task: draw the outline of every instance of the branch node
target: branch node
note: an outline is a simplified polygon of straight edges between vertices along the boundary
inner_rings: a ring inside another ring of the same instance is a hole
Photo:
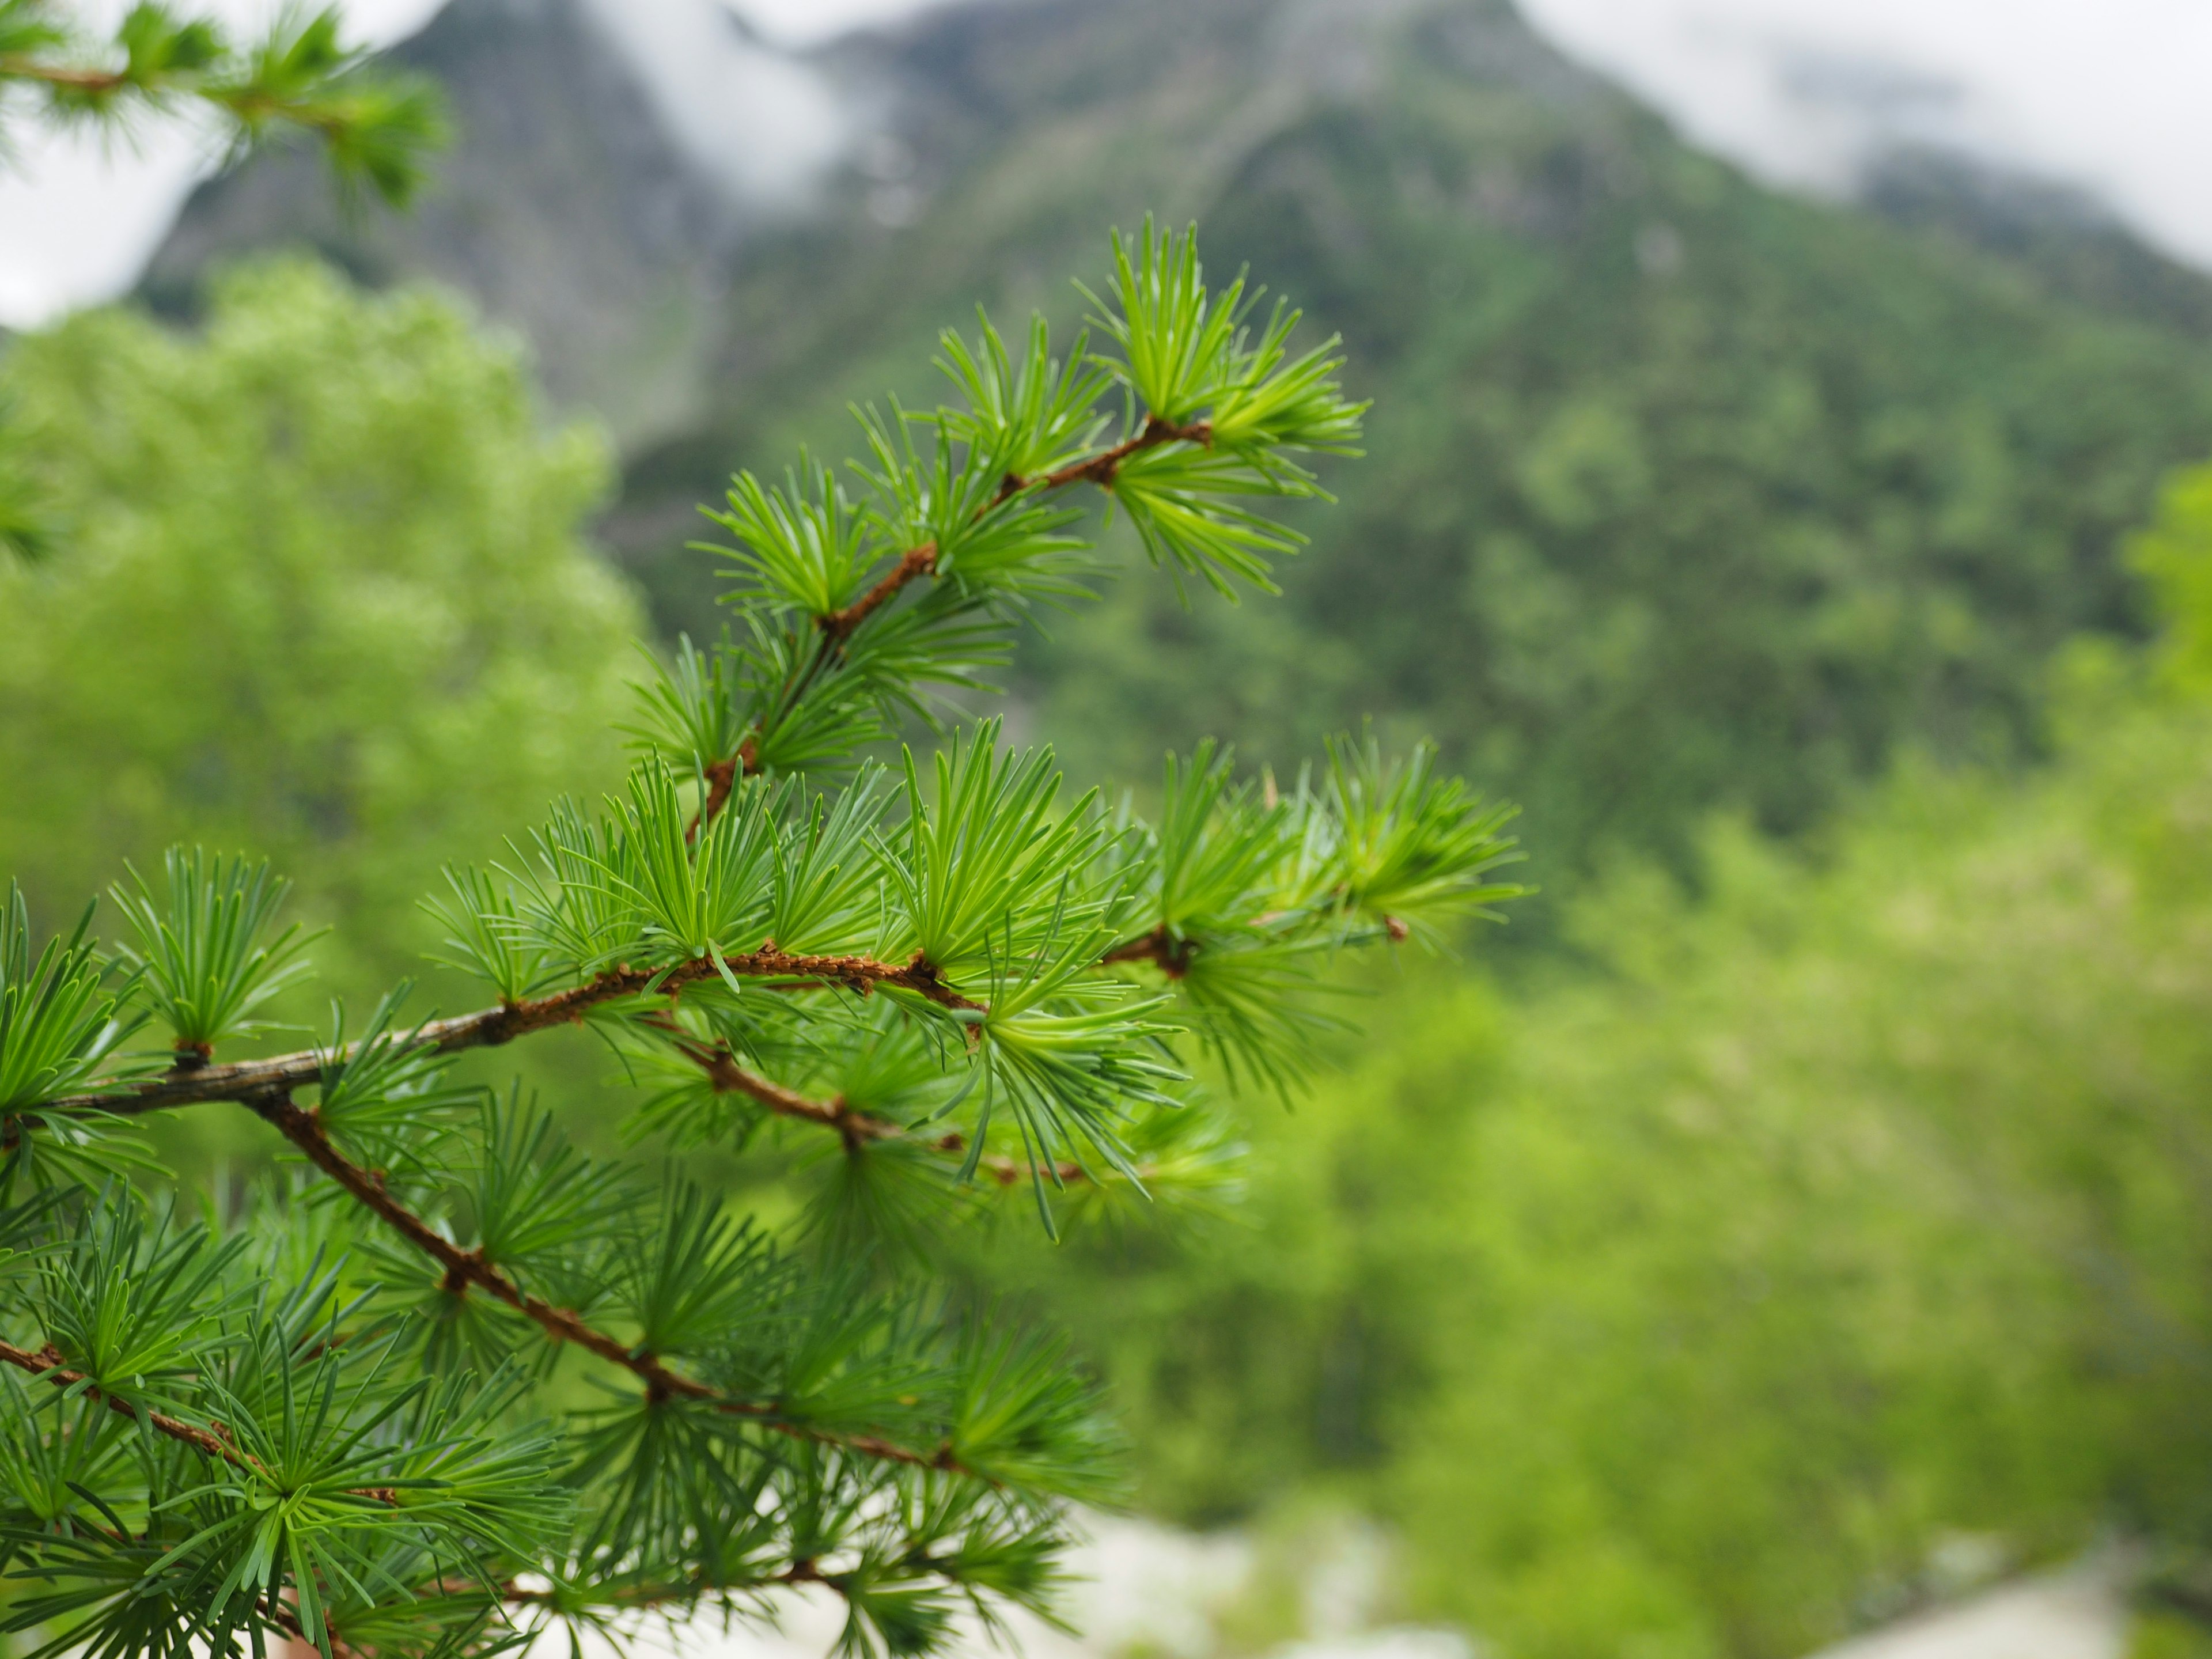
[[[873,611],[896,596],[908,583],[921,575],[936,575],[939,548],[933,539],[907,550],[891,570],[857,601],[818,620],[827,649],[839,648]]]

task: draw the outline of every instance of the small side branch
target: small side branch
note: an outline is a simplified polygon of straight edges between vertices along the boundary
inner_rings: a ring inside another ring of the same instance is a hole
[[[755,775],[758,771],[756,736],[749,733],[742,741],[735,756],[712,764],[706,769],[707,793],[699,811],[686,830],[686,843],[695,842],[701,825],[711,822],[726,803],[738,777]]]
[[[848,1152],[858,1152],[872,1143],[915,1139],[902,1125],[853,1109],[842,1097],[827,1102],[814,1100],[740,1066],[726,1044],[704,1045],[667,1022],[652,1022],[673,1036],[677,1048],[703,1071],[716,1092],[743,1094],[774,1115],[830,1129],[841,1137]],[[979,1172],[1004,1188],[1033,1173],[1025,1164],[1007,1157],[988,1157],[979,1161]],[[933,1152],[957,1158],[969,1146],[965,1135],[954,1132],[918,1142]],[[1089,1172],[1072,1159],[1049,1166],[1062,1185],[1088,1181]]]
[[[1114,948],[1100,958],[1102,965],[1143,962],[1154,963],[1170,980],[1185,977],[1200,947],[1196,939],[1176,938],[1164,924],[1151,932]]]
[[[934,540],[907,550],[895,568],[854,603],[819,620],[827,646],[836,647],[850,636],[872,613],[895,597],[908,583],[923,575],[935,575],[939,550]]]
[[[1119,469],[1132,455],[1172,441],[1211,447],[1213,431],[1210,421],[1177,423],[1150,413],[1136,433],[1109,448],[1045,474],[1030,477],[1008,472],[990,500],[975,511],[978,520],[1025,490],[1052,491],[1085,483],[1109,491]],[[939,549],[933,539],[905,551],[894,568],[852,605],[815,619],[820,637],[815,652],[781,696],[795,701],[841,652],[846,642],[868,618],[916,579],[937,574]],[[737,757],[720,761],[708,769],[709,793],[690,831],[712,820],[726,801],[740,764],[746,775],[757,769],[750,752],[757,739],[757,732],[747,735]]]
[[[415,1035],[412,1046],[441,1053],[501,1045],[532,1034],[580,1021],[600,1004],[655,991],[675,995],[691,984],[719,975],[713,960],[702,957],[666,969],[617,967],[568,990],[424,1024]],[[35,1113],[131,1115],[217,1100],[251,1102],[272,1093],[285,1093],[318,1083],[327,1055],[310,1049],[265,1060],[182,1069],[124,1091],[58,1097],[27,1110]],[[861,956],[808,956],[785,952],[768,940],[757,950],[722,957],[732,976],[782,981],[801,988],[837,988],[864,995],[885,987],[906,990],[949,1009],[981,1012],[988,1007],[948,987],[934,966],[919,954],[902,966]]]
[[[93,1387],[87,1391],[93,1399],[104,1401],[112,1410],[135,1421],[143,1421],[152,1429],[204,1455],[242,1468],[253,1468],[243,1455],[215,1432],[162,1413],[137,1407]],[[0,1341],[0,1361],[64,1388],[88,1382],[86,1374],[65,1367],[59,1354],[51,1346],[34,1353]]]
[[[130,83],[128,77],[121,73],[47,64],[21,55],[0,56],[0,79],[30,81],[67,91],[96,97],[118,92]]]
[[[285,1095],[272,1092],[246,1103],[352,1197],[444,1269],[446,1289],[459,1295],[474,1286],[522,1313],[556,1340],[574,1344],[641,1379],[652,1400],[682,1398],[704,1402],[718,1412],[755,1419],[763,1427],[794,1438],[817,1442],[878,1459],[968,1475],[946,1447],[930,1455],[872,1435],[846,1435],[812,1430],[783,1420],[775,1405],[731,1398],[591,1326],[574,1313],[527,1293],[479,1250],[463,1249],[419,1218],[388,1191],[382,1176],[354,1163],[336,1148],[312,1112],[301,1108]]]
[[[702,1043],[670,1020],[655,1017],[647,1022],[669,1035],[676,1048],[704,1073],[715,1092],[742,1094],[774,1115],[830,1129],[840,1136],[848,1149],[856,1151],[871,1141],[903,1138],[905,1131],[896,1123],[854,1110],[842,1099],[817,1102],[739,1066],[726,1042]]]
[[[625,1584],[601,1593],[598,1605],[625,1610],[686,1605],[776,1587],[815,1583],[837,1589],[836,1577],[823,1574],[812,1562],[797,1561],[781,1571],[750,1579],[729,1581],[702,1578],[671,1583]],[[511,1582],[500,1587],[500,1598],[508,1605],[569,1607],[572,1601],[559,1589],[538,1589]]]
[[[1212,426],[1206,421],[1179,424],[1150,414],[1138,432],[1108,449],[1045,474],[1030,477],[1008,472],[992,499],[976,511],[978,520],[1017,495],[1030,489],[1054,490],[1085,482],[1109,490],[1119,468],[1131,455],[1166,443],[1179,441],[1205,446],[1212,444]],[[839,646],[873,612],[919,576],[936,574],[939,550],[933,539],[906,551],[895,568],[854,604],[817,620],[829,646]]]
[[[1016,489],[1037,487],[1053,490],[1079,483],[1090,483],[1109,490],[1122,463],[1133,454],[1170,442],[1183,442],[1210,447],[1212,438],[1212,422],[1205,421],[1180,424],[1164,420],[1157,414],[1150,414],[1137,434],[1097,455],[1067,465],[1036,479],[1020,481]],[[1012,493],[1002,484],[1000,499]]]

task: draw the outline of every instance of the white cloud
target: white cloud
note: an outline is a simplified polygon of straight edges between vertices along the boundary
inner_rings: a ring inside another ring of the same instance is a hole
[[[13,165],[0,164],[0,326],[32,327],[70,307],[110,298],[128,289],[158,246],[188,192],[216,160],[208,134],[181,118],[148,122],[123,146],[84,135],[18,134]],[[346,11],[352,38],[381,45],[410,33],[434,13],[443,0],[352,0]],[[221,17],[241,32],[264,24],[282,0],[202,0],[196,11]],[[92,0],[76,8],[89,28],[110,27],[125,8],[120,0]]]
[[[2100,196],[2143,234],[2182,256],[2212,265],[2212,181],[2202,162],[2212,145],[2212,105],[2203,88],[2212,55],[2212,7],[2201,0],[1522,0],[1534,21],[1569,51],[1621,79],[1667,112],[1692,137],[1780,179],[1832,187],[1844,181],[1865,145],[1886,137],[1929,137],[2080,185]]]
[[[796,47],[818,44],[858,28],[892,22],[917,13],[939,0],[728,0],[732,9],[744,17],[767,38],[781,45]]]
[[[830,87],[811,68],[750,38],[717,0],[586,0],[592,11],[655,94],[674,138],[742,199],[776,204],[797,198],[843,151],[849,139],[849,119]]]

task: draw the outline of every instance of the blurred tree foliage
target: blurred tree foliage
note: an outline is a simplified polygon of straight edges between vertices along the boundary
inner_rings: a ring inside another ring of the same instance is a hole
[[[1474,113],[1412,106],[1368,123],[1320,123],[1255,161],[1215,234],[1259,268],[1286,271],[1350,341],[1376,404],[1366,462],[1340,475],[1346,510],[1310,519],[1314,548],[1285,574],[1289,607],[1182,612],[1153,587],[1129,583],[1102,611],[1072,619],[1030,682],[1045,722],[1092,732],[1101,770],[1121,770],[1192,720],[1276,757],[1351,708],[1433,736],[1476,776],[1523,804],[1550,882],[1582,876],[1613,847],[1658,853],[1686,872],[1702,817],[1718,805],[1782,834],[1808,829],[1904,747],[1978,760],[2034,753],[2041,664],[2075,630],[2142,627],[2115,549],[2148,509],[2160,475],[2212,438],[2212,384],[2201,359],[2151,329],[2062,305],[1970,255],[1922,245],[1872,221],[1777,197],[1655,139],[1612,157],[1588,158],[1538,131],[1486,133]],[[1504,188],[1500,177],[1571,228],[1548,240],[1425,210],[1409,177],[1446,200]],[[1361,181],[1388,173],[1401,189],[1371,193]]]
[[[2171,622],[2164,647],[2147,661],[2106,644],[2077,648],[2052,720],[2054,763],[2026,779],[1914,760],[1806,844],[1778,844],[1735,817],[1710,824],[1699,845],[1699,896],[1651,862],[1625,863],[1571,907],[1571,928],[1595,967],[1517,995],[1477,980],[1445,997],[1376,983],[1388,1014],[1347,1071],[1286,1117],[1255,1120],[1257,1226],[1184,1256],[1151,1241],[1009,1271],[1085,1319],[1147,1425],[1152,1501],[1197,1519],[1246,1511],[1319,1481],[1395,1518],[1407,1541],[1409,1601],[1541,1659],[1607,1653],[1783,1658],[1942,1589],[1947,1537],[1990,1534],[2013,1562],[2075,1549],[2110,1526],[2191,1552],[2212,1538],[2212,710],[2203,696],[2203,645],[2212,616],[2212,467],[2179,478],[2138,550]]]
[[[346,949],[321,947],[324,976],[343,986],[415,971],[434,930],[412,907],[458,852],[485,856],[557,792],[618,780],[621,742],[607,728],[627,708],[638,611],[623,581],[586,549],[579,526],[611,482],[610,457],[586,428],[548,432],[521,355],[485,339],[447,299],[417,290],[368,298],[320,267],[285,263],[240,270],[222,283],[204,334],[184,338],[126,309],[94,310],[14,345],[4,363],[14,462],[34,474],[59,532],[43,562],[0,564],[0,863],[20,874],[48,926],[111,878],[125,857],[150,872],[169,841],[250,848],[298,876],[298,915],[346,923]]]

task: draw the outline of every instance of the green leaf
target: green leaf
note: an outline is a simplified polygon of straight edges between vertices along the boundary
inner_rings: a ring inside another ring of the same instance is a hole
[[[1174,442],[1133,453],[1116,471],[1113,496],[1135,529],[1152,564],[1203,577],[1223,598],[1237,602],[1236,580],[1273,595],[1279,591],[1272,580],[1273,560],[1296,553],[1306,539],[1301,533],[1233,503],[1234,498],[1254,495],[1297,496],[1321,493],[1302,475],[1280,464],[1262,467],[1243,454]]]
[[[963,396],[965,409],[939,410],[935,418],[942,436],[1000,461],[1006,476],[1029,480],[1079,460],[1095,445],[1107,422],[1097,408],[1112,386],[1112,376],[1088,353],[1089,335],[1079,334],[1064,362],[1052,356],[1048,325],[1042,314],[1032,314],[1025,353],[1018,364],[987,315],[978,307],[979,337],[973,348],[957,330],[942,331],[936,366]]]
[[[1097,360],[1115,379],[1131,388],[1151,414],[1177,426],[1191,422],[1236,379],[1237,348],[1243,313],[1249,307],[1241,276],[1218,295],[1209,294],[1199,258],[1195,226],[1179,234],[1158,233],[1148,214],[1138,235],[1127,239],[1117,229],[1112,235],[1114,272],[1105,301],[1084,290],[1098,312],[1092,320],[1121,348],[1121,356]]]
[[[688,635],[679,635],[678,652],[672,665],[645,652],[653,671],[652,680],[634,686],[641,709],[638,720],[625,727],[647,750],[666,749],[673,753],[691,772],[702,776],[711,767],[733,760],[748,731],[739,705],[738,659],[726,630],[720,648],[705,653],[696,650]]]
[[[605,1293],[605,1267],[612,1239],[624,1231],[640,1199],[635,1176],[620,1168],[587,1158],[559,1133],[550,1115],[522,1099],[518,1088],[503,1101],[487,1091],[479,1095],[479,1116],[468,1152],[451,1160],[455,1189],[483,1258],[526,1285],[543,1290],[561,1305],[586,1312]]]
[[[216,1243],[202,1227],[178,1224],[170,1208],[148,1215],[132,1195],[112,1185],[40,1262],[33,1306],[43,1335],[60,1353],[62,1364],[81,1373],[108,1396],[140,1407],[192,1411],[194,1382],[207,1357],[224,1346],[223,1322],[251,1297],[252,1290],[230,1272],[245,1248],[241,1237]]]

